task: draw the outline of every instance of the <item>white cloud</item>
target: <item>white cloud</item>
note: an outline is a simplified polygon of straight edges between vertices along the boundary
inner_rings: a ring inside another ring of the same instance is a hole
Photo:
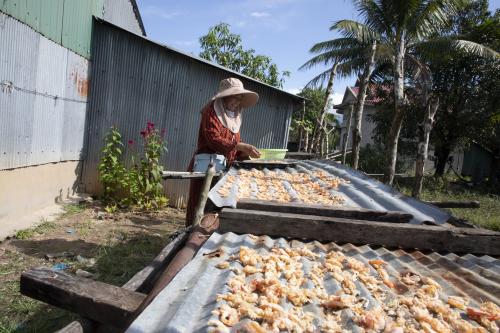
[[[301,92],[303,90],[299,88],[289,88],[291,89],[287,89],[286,91],[292,94],[297,94]]]
[[[338,92],[334,92],[333,97],[332,95],[331,99],[334,105],[336,104],[340,104],[342,101],[344,95],[343,91],[342,93]]]
[[[263,12],[255,11],[251,13],[250,12],[250,16],[257,18],[269,17],[267,16],[271,15],[267,12]]]
[[[141,14],[147,16],[155,16],[168,20],[176,17],[182,14],[180,11],[167,11],[159,7],[152,6],[148,6],[141,11]]]

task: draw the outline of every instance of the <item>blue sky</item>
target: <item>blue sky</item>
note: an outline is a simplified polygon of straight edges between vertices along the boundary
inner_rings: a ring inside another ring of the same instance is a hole
[[[328,29],[334,21],[342,19],[358,19],[350,0],[200,0],[173,1],[169,0],[137,0],[148,37],[154,40],[197,55],[200,51],[198,39],[207,32],[210,27],[220,22],[230,23],[232,32],[241,35],[244,48],[254,48],[257,53],[270,56],[280,69],[290,71],[292,76],[285,80],[284,89],[296,93],[314,76],[324,70],[324,68],[298,72],[298,68],[312,56],[308,51],[314,43],[338,37]],[[340,102],[346,86],[354,84],[355,78],[338,79],[334,87],[335,91],[334,102]],[[494,10],[500,6],[500,0],[490,0],[490,9]]]

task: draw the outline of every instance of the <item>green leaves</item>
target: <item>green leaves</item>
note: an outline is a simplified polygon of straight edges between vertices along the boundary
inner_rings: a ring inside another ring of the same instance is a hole
[[[122,160],[124,151],[121,140],[122,136],[116,128],[112,127],[106,136],[102,151],[101,160],[98,166],[101,181],[103,185],[104,193],[103,199],[109,207],[126,206],[130,205],[147,210],[158,209],[167,205],[168,200],[163,193],[162,176],[163,167],[159,164],[162,153],[166,151],[166,146],[162,136],[152,123],[148,123],[147,130],[142,131],[141,135],[143,139],[143,156],[135,156],[138,154],[133,147],[134,140],[129,141],[131,153],[130,156],[130,168],[126,168]]]
[[[286,71],[280,72],[276,64],[272,62],[271,58],[264,55],[255,54],[255,50],[251,49],[245,50],[242,45],[242,41],[240,36],[231,32],[229,23],[221,23],[210,28],[208,33],[199,39],[200,45],[202,50],[199,56],[210,61],[215,62],[223,66],[263,82],[276,87],[283,87],[284,78],[289,77],[290,73]]]

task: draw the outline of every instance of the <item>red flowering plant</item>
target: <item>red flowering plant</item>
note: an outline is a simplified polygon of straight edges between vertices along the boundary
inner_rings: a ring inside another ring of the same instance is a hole
[[[111,128],[105,140],[99,167],[100,177],[104,187],[104,202],[115,211],[117,206],[135,206],[147,210],[156,210],[167,205],[168,201],[163,192],[162,175],[163,168],[160,162],[161,155],[167,151],[164,138],[165,130],[159,131],[152,122],[147,122],[146,128],[140,131],[142,149],[136,149],[136,141],[129,139],[127,147],[132,163],[122,163],[123,144],[121,142],[121,135],[115,127]],[[132,165],[127,169],[125,165]]]
[[[163,193],[162,177],[163,167],[160,163],[160,158],[163,153],[167,151],[164,139],[165,130],[159,131],[152,122],[147,122],[147,127],[140,131],[140,135],[142,139],[143,151],[143,156],[139,158],[133,156],[133,169],[130,174],[131,182],[131,196],[135,204],[147,210],[158,209],[168,204],[168,200]]]

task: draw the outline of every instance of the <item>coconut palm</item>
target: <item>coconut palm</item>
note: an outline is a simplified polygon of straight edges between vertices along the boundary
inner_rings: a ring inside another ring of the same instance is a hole
[[[355,128],[353,134],[353,167],[357,170],[359,157],[359,150],[361,139],[361,120],[368,87],[368,83],[375,67],[376,61],[376,41],[373,41],[369,44],[364,44],[362,40],[356,36],[349,36],[335,39],[318,43],[311,48],[310,53],[319,53],[299,68],[302,69],[308,69],[318,65],[329,65],[333,63],[333,67],[314,77],[306,86],[314,86],[321,85],[326,81],[328,81],[325,99],[325,105],[317,126],[321,127],[327,110],[328,100],[332,93],[333,81],[336,75],[349,76],[353,74],[357,74],[360,82],[360,89],[354,111],[355,119]],[[330,30],[338,30],[341,34],[350,34],[350,32],[338,27],[336,22],[330,28]],[[317,131],[313,141],[313,145],[318,145],[319,134]]]
[[[424,58],[438,57],[445,52],[461,52],[481,56],[499,57],[497,53],[486,47],[476,43],[459,39],[453,36],[439,36],[440,32],[448,25],[451,17],[465,4],[467,0],[352,0],[355,6],[363,19],[363,23],[351,20],[343,20],[336,23],[337,29],[342,29],[344,37],[358,39],[362,45],[372,45],[376,40],[378,47],[391,52],[391,56],[394,97],[394,112],[386,146],[387,153],[386,170],[384,179],[386,183],[392,184],[394,177],[397,154],[397,146],[405,109],[405,69],[411,56],[418,56]]]

